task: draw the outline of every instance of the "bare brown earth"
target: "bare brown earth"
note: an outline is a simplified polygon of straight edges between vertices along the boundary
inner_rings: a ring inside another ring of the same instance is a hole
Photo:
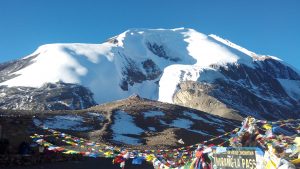
[[[237,120],[241,120],[244,118],[240,115],[239,111],[233,109],[227,106],[227,105],[216,98],[210,95],[210,93],[213,89],[213,87],[209,85],[205,84],[201,84],[189,81],[188,82],[184,82],[180,84],[180,90],[178,90],[174,96],[174,103],[180,105],[188,107],[197,109],[201,111],[207,112],[211,114],[221,116],[230,119]]]

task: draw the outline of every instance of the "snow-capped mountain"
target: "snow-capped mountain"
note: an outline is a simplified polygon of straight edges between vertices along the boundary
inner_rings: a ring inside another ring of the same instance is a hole
[[[175,103],[207,111],[214,114],[220,114],[217,109],[221,107],[227,113],[221,115],[229,118],[250,115],[261,118],[275,118],[300,117],[300,75],[296,70],[279,59],[271,56],[259,55],[215,35],[206,35],[191,29],[180,28],[176,29],[132,29],[112,38],[101,44],[50,44],[39,47],[34,53],[20,60],[0,65],[0,85],[8,89],[12,87],[41,88],[47,83],[63,83],[80,85],[91,91],[96,102],[100,103],[109,102],[127,97],[134,93],[138,93],[142,97],[169,103]],[[0,107],[4,107],[10,100],[5,98],[9,97],[6,90],[1,90],[0,99],[6,102]],[[58,97],[57,103],[65,102]]]

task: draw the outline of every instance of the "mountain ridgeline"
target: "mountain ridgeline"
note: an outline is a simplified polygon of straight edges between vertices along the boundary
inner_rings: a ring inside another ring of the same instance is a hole
[[[262,119],[300,118],[300,75],[298,71],[276,57],[257,54],[215,35],[205,35],[192,29],[179,28],[175,29],[130,29],[121,34],[111,38],[102,44],[82,44],[78,43],[66,44],[53,44],[43,45],[30,55],[15,61],[0,64],[0,109],[46,110],[65,110],[84,109],[96,105],[126,98],[135,93],[144,98],[180,105],[196,109],[216,115],[231,119],[239,119],[250,115]]]

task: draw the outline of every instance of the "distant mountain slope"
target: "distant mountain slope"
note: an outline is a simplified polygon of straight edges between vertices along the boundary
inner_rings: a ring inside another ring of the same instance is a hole
[[[93,94],[86,88],[79,85],[74,84],[70,84],[59,82],[54,84],[48,83],[44,84],[41,88],[25,87],[12,87],[0,86],[0,93],[3,95],[0,95],[0,107],[3,109],[34,110],[75,110],[88,108],[92,106],[97,105],[93,98]]]
[[[40,88],[46,83],[54,84],[59,82],[80,85],[93,93],[95,102],[100,103],[109,102],[127,97],[134,93],[136,93],[145,98],[183,105],[217,114],[221,112],[217,110],[221,106],[224,111],[220,115],[231,118],[250,115],[261,118],[273,119],[293,117],[300,117],[300,75],[296,70],[275,57],[256,54],[229,41],[214,35],[207,36],[192,29],[180,28],[176,29],[131,29],[100,44],[50,44],[41,46],[32,54],[17,61],[0,65],[1,85],[7,88],[1,91],[0,97],[9,97],[8,88],[20,86],[25,87]],[[4,99],[3,108],[10,103],[9,99]],[[207,96],[212,97],[209,101],[200,97]],[[210,101],[216,103],[216,107],[210,106]],[[190,103],[191,100],[197,100],[198,103]],[[14,106],[15,109],[21,106]]]

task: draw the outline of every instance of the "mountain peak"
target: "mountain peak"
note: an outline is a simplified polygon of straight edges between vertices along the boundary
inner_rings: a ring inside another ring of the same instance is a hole
[[[32,54],[8,66],[4,67],[0,70],[3,75],[0,86],[14,87],[18,86],[40,88],[46,83],[56,83],[60,81],[67,83],[81,85],[87,88],[92,92],[97,103],[103,103],[126,98],[135,92],[143,98],[157,100],[174,104],[174,97],[181,89],[180,84],[188,81],[215,86],[221,85],[227,90],[234,89],[231,93],[232,97],[238,88],[244,92],[255,93],[255,97],[263,98],[262,103],[266,100],[282,105],[284,102],[283,98],[288,98],[290,105],[298,105],[296,90],[300,94],[299,81],[300,77],[296,70],[275,57],[257,54],[220,37],[213,35],[208,36],[193,29],[187,28],[163,29],[142,29],[132,28],[118,35],[101,44],[61,43],[44,45],[40,47]],[[287,88],[286,84],[292,85],[293,91]],[[217,89],[213,89],[214,93],[218,93]],[[246,114],[251,114],[249,109]]]

